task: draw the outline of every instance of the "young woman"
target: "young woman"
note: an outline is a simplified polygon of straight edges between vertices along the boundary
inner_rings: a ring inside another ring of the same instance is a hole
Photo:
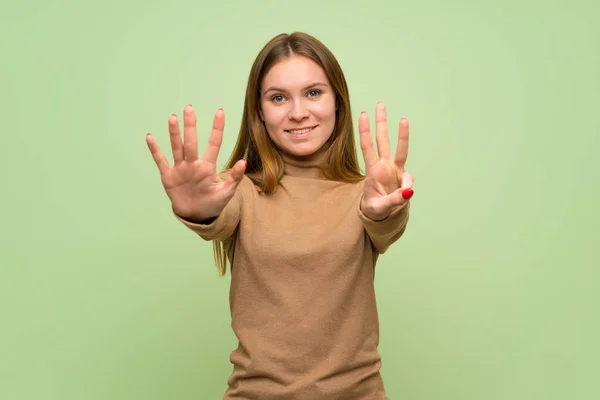
[[[203,239],[214,243],[215,258],[220,274],[225,274],[227,261],[231,264],[230,304],[233,330],[240,343],[230,356],[233,367],[224,399],[387,399],[380,371],[379,328],[374,286],[374,269],[378,256],[403,235],[407,225],[413,178],[405,169],[408,146],[408,122],[402,118],[399,124],[398,143],[394,155],[390,151],[385,105],[378,103],[376,109],[376,154],[367,113],[361,112],[358,122],[361,146],[366,168],[365,176],[361,174],[356,154],[349,96],[344,75],[334,56],[318,39],[303,33],[277,35],[260,51],[250,71],[239,137],[225,171],[218,174],[216,164],[223,136],[224,114],[220,108],[216,113],[208,144],[201,158],[198,153],[195,112],[191,105],[185,107],[183,115],[184,129],[182,141],[176,115],[169,117],[169,129],[174,165],[170,165],[152,136],[147,134],[147,143],[157,165],[175,216]]]

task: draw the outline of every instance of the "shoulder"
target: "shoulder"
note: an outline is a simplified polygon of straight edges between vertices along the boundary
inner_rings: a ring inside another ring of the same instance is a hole
[[[238,187],[240,190],[256,192],[258,188],[253,181],[248,175],[244,174],[240,183]]]

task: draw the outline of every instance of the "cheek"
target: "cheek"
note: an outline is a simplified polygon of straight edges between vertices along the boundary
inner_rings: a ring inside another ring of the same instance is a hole
[[[265,106],[263,109],[263,115],[266,126],[274,127],[278,126],[282,124],[285,118],[286,114],[284,107],[274,107]]]
[[[316,103],[312,110],[313,114],[319,118],[323,122],[335,119],[335,104],[328,102],[326,103]]]
[[[317,101],[313,102],[310,106],[311,111],[313,115],[322,120],[327,120],[331,118],[335,118],[336,111],[335,108],[335,100],[334,96],[328,93],[321,98]]]

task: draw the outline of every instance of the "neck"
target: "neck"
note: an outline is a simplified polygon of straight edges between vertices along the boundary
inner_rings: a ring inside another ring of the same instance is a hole
[[[282,152],[280,153],[284,163],[284,170],[286,175],[297,177],[323,179],[324,175],[320,169],[320,165],[323,159],[328,146],[329,145],[325,145],[318,152],[305,156],[296,156]]]

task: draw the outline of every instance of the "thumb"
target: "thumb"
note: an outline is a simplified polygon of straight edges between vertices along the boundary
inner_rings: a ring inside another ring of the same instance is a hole
[[[404,172],[402,175],[402,181],[401,186],[386,197],[389,197],[389,203],[391,203],[391,206],[397,206],[401,205],[405,203],[413,196],[414,192],[413,188],[414,179],[410,173]]]
[[[241,181],[244,175],[247,165],[247,160],[239,160],[230,170],[227,178],[224,183],[225,188],[234,190]]]
[[[413,187],[414,183],[414,179],[412,175],[411,174],[407,172],[403,172],[401,178],[401,187],[397,190],[400,191],[401,196],[404,200],[408,200],[413,196],[414,192]]]
[[[391,208],[399,206],[405,204],[413,196],[414,192],[413,188],[407,187],[401,187],[385,197],[386,202],[387,206]]]

